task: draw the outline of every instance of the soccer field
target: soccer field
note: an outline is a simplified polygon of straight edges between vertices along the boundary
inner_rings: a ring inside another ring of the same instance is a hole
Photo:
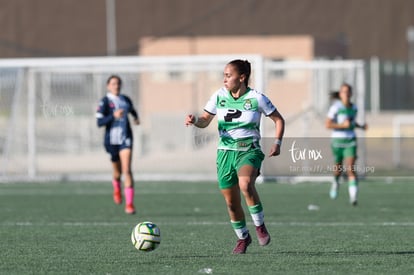
[[[294,185],[268,183],[257,185],[264,205],[266,223],[273,240],[268,247],[260,247],[255,238],[254,228],[248,216],[248,226],[252,232],[253,241],[245,255],[230,254],[236,242],[236,237],[229,223],[224,201],[215,183],[136,182],[136,199],[137,215],[124,215],[123,206],[112,204],[111,183],[40,183],[0,184],[0,234],[1,238],[0,263],[0,274],[256,274],[414,274],[414,184],[407,181],[386,182],[369,180],[361,182],[359,204],[356,208],[349,205],[346,187],[342,184],[338,200],[333,201],[328,198],[329,184],[303,183]],[[136,223],[148,220],[156,223],[161,229],[162,240],[159,249],[148,253],[137,251],[133,246],[130,239],[131,230]]]

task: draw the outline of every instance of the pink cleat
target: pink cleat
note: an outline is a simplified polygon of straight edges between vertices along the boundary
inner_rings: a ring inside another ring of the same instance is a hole
[[[120,191],[114,191],[113,194],[113,199],[116,205],[117,204],[121,204],[122,202],[122,196]]]
[[[125,213],[130,214],[135,214],[135,208],[133,204],[130,204],[126,205],[125,209]]]

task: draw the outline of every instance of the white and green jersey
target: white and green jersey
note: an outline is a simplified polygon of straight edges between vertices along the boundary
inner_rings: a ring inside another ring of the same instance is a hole
[[[352,138],[357,137],[354,130],[355,126],[355,121],[357,113],[357,108],[353,103],[350,107],[346,107],[340,100],[337,100],[330,108],[328,112],[327,117],[337,124],[341,124],[346,120],[350,120],[351,126],[347,129],[333,129],[331,137],[334,138]]]
[[[247,92],[238,99],[233,98],[230,93],[223,87],[213,94],[205,106],[204,110],[213,115],[217,115],[218,121],[218,128],[220,141],[217,149],[231,150],[246,151],[252,147],[259,148],[260,132],[260,122],[262,113],[267,116],[274,112],[276,108],[266,96],[253,89],[248,88]]]

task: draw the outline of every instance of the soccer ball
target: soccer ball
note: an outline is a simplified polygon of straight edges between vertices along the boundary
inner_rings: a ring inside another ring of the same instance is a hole
[[[140,251],[150,252],[156,249],[159,245],[161,240],[161,236],[159,227],[155,224],[151,222],[147,221],[143,222],[137,224],[133,229],[131,235],[131,240],[134,247]]]

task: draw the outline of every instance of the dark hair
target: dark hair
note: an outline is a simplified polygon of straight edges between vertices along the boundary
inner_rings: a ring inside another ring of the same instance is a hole
[[[339,91],[331,91],[330,94],[330,99],[332,100],[339,99]]]
[[[245,76],[244,84],[245,84],[247,88],[251,72],[251,63],[246,60],[237,59],[228,63],[229,65],[233,65],[241,76],[243,73]]]
[[[119,85],[122,86],[122,82],[121,78],[117,75],[110,75],[112,76],[108,76],[110,77],[108,78],[106,83],[109,84],[111,80],[112,79],[114,78],[118,80]]]

